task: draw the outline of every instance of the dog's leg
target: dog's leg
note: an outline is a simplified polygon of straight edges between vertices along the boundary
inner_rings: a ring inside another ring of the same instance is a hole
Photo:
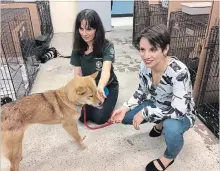
[[[3,141],[2,142],[4,155],[10,162],[10,171],[19,171],[19,165],[20,161],[22,158],[22,141],[24,133],[24,129],[18,129],[20,130],[10,131],[3,131],[2,134]]]
[[[77,123],[71,118],[69,118],[67,122],[67,120],[63,120],[62,123],[64,129],[75,139],[77,143],[80,147],[80,148],[85,149],[86,147],[83,143],[82,141],[86,138],[84,136],[83,138],[79,135],[78,130]]]

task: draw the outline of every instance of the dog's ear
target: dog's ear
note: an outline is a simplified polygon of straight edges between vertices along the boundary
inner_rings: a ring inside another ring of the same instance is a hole
[[[90,75],[90,77],[92,77],[94,79],[97,77],[98,73],[99,72],[96,72]]]
[[[81,86],[77,88],[76,89],[76,94],[78,95],[82,95],[86,93],[87,89],[86,87]]]

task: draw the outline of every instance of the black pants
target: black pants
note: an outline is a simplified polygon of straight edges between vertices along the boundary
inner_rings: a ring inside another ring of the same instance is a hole
[[[114,86],[112,87],[108,87],[109,91],[109,94],[105,100],[103,104],[102,110],[89,105],[85,105],[86,109],[86,117],[87,121],[89,121],[93,122],[97,124],[103,124],[107,122],[111,115],[114,109],[118,98],[119,88],[118,86]],[[84,112],[82,109],[81,115],[79,119],[82,122],[84,122]]]

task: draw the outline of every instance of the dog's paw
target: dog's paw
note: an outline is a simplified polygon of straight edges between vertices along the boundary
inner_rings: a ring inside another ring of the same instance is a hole
[[[84,141],[84,140],[86,137],[87,136],[82,136],[81,138],[81,142]]]
[[[79,138],[81,139],[78,141],[77,140],[77,144],[80,150],[83,150],[87,148],[87,147],[83,142],[86,137],[87,136],[83,136]]]
[[[80,143],[82,144],[79,144],[79,147],[81,151],[86,149],[87,147],[84,143]]]
[[[88,147],[82,142],[78,143],[77,144],[77,145],[80,151],[84,150]]]

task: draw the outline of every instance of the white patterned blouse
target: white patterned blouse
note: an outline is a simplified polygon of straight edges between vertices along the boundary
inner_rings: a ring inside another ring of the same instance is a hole
[[[154,103],[156,107],[147,106],[141,111],[143,116],[147,121],[156,123],[163,120],[168,119],[181,119],[186,115],[189,119],[192,127],[194,124],[196,117],[194,109],[194,101],[192,95],[192,85],[189,71],[185,64],[184,64],[175,57],[171,57],[171,59],[168,65],[163,74],[159,84],[155,87],[152,83],[152,76],[151,69],[146,67],[142,60],[140,65],[139,78],[140,80],[138,88],[130,99],[122,104],[127,107],[131,110],[145,101],[150,99]]]

